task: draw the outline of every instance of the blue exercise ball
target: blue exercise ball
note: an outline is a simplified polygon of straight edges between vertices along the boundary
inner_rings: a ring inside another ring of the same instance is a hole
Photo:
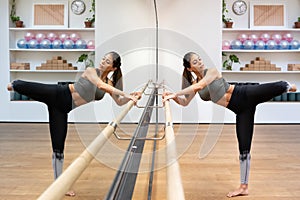
[[[282,50],[289,49],[289,42],[285,40],[282,40],[280,41],[278,46],[280,47],[278,48]]]
[[[28,41],[28,48],[33,49],[38,49],[39,47],[39,43],[36,39],[32,39]]]
[[[269,40],[268,42],[267,40],[266,47],[268,50],[273,50],[277,49],[277,42],[274,40]]]
[[[266,45],[264,41],[263,40],[259,40],[255,43],[254,47],[255,49],[260,50],[264,50],[265,49],[265,45]]]
[[[290,43],[290,49],[291,49],[295,50],[300,48],[300,44],[298,40],[292,40]]]
[[[27,43],[26,39],[19,39],[17,42],[17,47],[19,48],[23,48],[21,49],[27,48]]]
[[[62,49],[63,48],[63,44],[62,44],[61,40],[57,39],[53,41],[52,44],[52,48],[55,49]]]
[[[74,47],[74,42],[72,40],[68,39],[66,39],[63,43],[64,50],[65,49],[73,49]]]
[[[50,49],[52,46],[52,44],[50,40],[49,39],[45,39],[41,41],[40,44],[40,48],[43,49]]]
[[[254,42],[251,40],[245,40],[243,43],[243,49],[250,50],[254,49]]]
[[[233,49],[241,49],[242,47],[242,42],[239,40],[233,40],[230,45],[230,48]]]
[[[86,49],[87,48],[87,44],[85,40],[79,39],[75,42],[75,47],[78,49]]]

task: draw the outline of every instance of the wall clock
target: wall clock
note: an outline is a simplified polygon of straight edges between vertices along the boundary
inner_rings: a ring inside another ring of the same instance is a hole
[[[234,13],[238,15],[242,15],[246,13],[247,9],[247,3],[245,1],[241,0],[238,0],[234,2],[232,6],[232,9]]]
[[[81,0],[74,0],[71,4],[71,9],[74,14],[79,15],[80,15],[85,11],[86,7],[85,3]]]

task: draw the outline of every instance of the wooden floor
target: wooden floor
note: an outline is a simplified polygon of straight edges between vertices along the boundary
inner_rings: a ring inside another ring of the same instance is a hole
[[[200,148],[207,132],[213,125],[201,124],[179,124],[174,126],[179,157],[179,161],[186,200],[212,200],[227,199],[226,193],[239,185],[239,164],[236,138],[233,125],[224,125],[219,138],[214,148],[209,155],[201,159],[199,157]],[[51,149],[48,125],[41,123],[0,123],[0,200],[35,199],[53,182],[51,162]],[[300,125],[256,125],[252,146],[252,155],[249,188],[250,196],[238,197],[234,199],[269,200],[300,200]],[[117,168],[128,145],[129,141],[118,141],[112,137],[73,186],[77,194],[75,198],[67,197],[63,198],[76,200],[83,199],[103,199],[111,185]],[[91,124],[70,124],[65,149],[65,169],[83,151],[85,146],[98,134],[105,125]],[[153,188],[152,199],[159,200],[166,199],[166,173],[164,153],[165,140],[158,142],[157,161]],[[141,167],[142,172],[138,175],[137,183],[134,192],[133,199],[140,200],[147,199],[149,163],[151,159],[151,151],[153,142],[147,140]],[[137,124],[121,124],[120,134],[134,132]]]

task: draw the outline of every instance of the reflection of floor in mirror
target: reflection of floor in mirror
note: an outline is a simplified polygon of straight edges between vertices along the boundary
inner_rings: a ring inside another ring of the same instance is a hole
[[[235,134],[235,126],[231,124],[225,125],[218,141],[211,153],[203,159],[199,159],[200,146],[209,127],[209,124],[174,124],[174,130],[177,135],[179,129],[183,134],[177,142],[177,148],[181,155],[179,162],[185,196],[187,200],[193,199],[197,200],[202,199],[208,200],[227,199],[226,194],[239,185],[239,168],[237,140]],[[0,199],[36,199],[52,182],[51,148],[50,137],[47,123],[0,123],[0,155],[1,159],[0,168]],[[261,199],[300,199],[300,193],[300,136],[299,131],[300,125],[284,125],[256,125],[252,146],[252,155],[248,197],[240,197],[254,200]],[[75,183],[73,187],[77,194],[73,199],[103,199],[110,187],[123,154],[128,147],[129,141],[118,141],[112,136],[97,157],[102,163],[96,160],[92,162]],[[84,151],[84,142],[80,141],[80,137],[85,137],[86,141],[90,141],[95,137],[96,133],[90,133],[90,127],[98,125],[92,124],[70,124],[65,149],[65,168]],[[157,142],[158,155],[156,160],[158,168],[155,172],[152,192],[152,199],[166,199],[166,169],[163,164],[165,140]],[[139,173],[133,195],[133,199],[147,199],[149,173]],[[142,159],[141,168],[146,172],[149,165],[153,145],[153,141],[146,141],[144,153]],[[121,124],[120,134],[124,134],[135,130],[137,124]],[[78,130],[86,130],[86,136],[78,135]],[[198,132],[194,138],[193,132],[197,127]],[[150,126],[149,133],[154,126]]]

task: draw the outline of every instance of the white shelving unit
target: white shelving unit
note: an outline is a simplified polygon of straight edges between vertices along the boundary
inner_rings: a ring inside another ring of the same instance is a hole
[[[235,49],[221,50],[228,55],[233,54],[238,56],[240,60],[240,64],[235,64],[232,71],[223,71],[224,75],[225,75],[230,79],[236,79],[240,76],[250,76],[253,81],[264,82],[265,76],[273,76],[270,78],[275,80],[280,77],[282,79],[290,79],[291,82],[295,82],[299,88],[300,86],[300,73],[296,71],[287,71],[287,64],[300,64],[300,48],[298,49],[274,50],[255,50]],[[227,40],[230,42],[237,39],[240,34],[247,34],[245,35],[255,34],[259,36],[264,33],[268,33],[271,37],[274,34],[278,34],[282,35],[286,33],[292,34],[294,39],[300,41],[300,30],[295,28],[279,29],[264,29],[232,28],[233,29],[224,28],[222,32],[223,33],[222,38],[223,40]],[[266,60],[270,60],[272,64],[276,64],[276,66],[281,68],[281,71],[239,71],[240,67],[244,67],[246,63],[249,64],[251,60],[255,60],[256,57],[262,57],[266,59]],[[263,74],[263,79],[257,79],[257,77],[260,77],[260,74]],[[291,75],[293,77],[291,80]]]
[[[71,33],[75,33],[79,35],[81,39],[87,41],[95,39],[95,28],[28,28],[9,28],[10,35],[9,44],[10,49],[9,50],[10,63],[14,62],[23,63],[30,63],[30,70],[18,70],[10,69],[10,80],[21,79],[46,82],[50,83],[54,83],[66,81],[74,81],[76,77],[81,74],[83,70],[81,65],[77,61],[79,56],[84,53],[89,53],[94,51],[94,49],[43,49],[39,48],[35,49],[19,48],[17,46],[17,41],[20,39],[24,39],[24,35],[29,32],[35,35],[39,33],[42,33],[46,35],[51,32],[59,36],[60,34],[64,33],[70,35]],[[41,63],[46,63],[47,60],[51,60],[54,56],[60,56],[74,67],[77,67],[77,70],[36,70],[36,67],[41,65]]]
[[[232,71],[227,70],[223,70],[222,73],[226,80],[233,82],[259,82],[257,83],[270,82],[280,80],[286,80],[297,85],[300,89],[300,71],[287,71],[287,64],[300,64],[300,49],[274,50],[256,50],[234,49],[222,50],[226,55],[234,54],[238,56],[241,64],[234,64]],[[259,105],[257,109],[258,114],[255,121],[262,123],[287,123],[285,122],[294,123],[299,123],[299,119],[293,113],[300,111],[300,101],[291,102],[287,101],[272,101]],[[245,35],[255,34],[259,36],[264,33],[267,33],[272,36],[274,34],[282,34],[288,33],[292,34],[294,39],[300,41],[300,29],[290,29],[292,28],[284,29],[262,29],[260,30],[256,29],[252,30],[247,28],[236,28],[228,29],[224,28],[222,31],[222,39],[230,41],[237,39],[240,34],[247,34]],[[280,67],[282,71],[240,71],[240,67],[245,67],[245,64],[249,64],[251,60],[255,60],[256,57],[261,57],[271,61],[272,64],[276,64],[276,67]],[[281,115],[278,115],[279,111]]]
[[[74,15],[68,7],[68,27],[58,27],[52,26],[36,27],[32,25],[32,14],[33,4],[37,2],[43,2],[31,0],[27,1],[16,0],[16,4],[17,12],[25,23],[25,27],[16,29],[9,19],[8,30],[8,59],[9,63],[6,67],[8,74],[8,82],[16,79],[20,79],[45,83],[70,82],[74,81],[79,76],[83,73],[84,67],[81,63],[77,63],[77,60],[81,54],[88,54],[96,50],[93,49],[55,49],[51,48],[47,49],[38,48],[34,49],[24,48],[18,48],[17,43],[18,39],[25,39],[25,34],[29,32],[36,36],[39,32],[45,35],[49,33],[54,33],[58,36],[64,33],[69,35],[75,32],[83,40],[87,42],[90,40],[95,40],[95,28],[84,28],[84,20],[89,14],[88,10],[84,15]],[[12,106],[11,113],[17,112],[18,107],[24,107],[24,112],[26,113],[33,112],[38,116],[30,117],[29,121],[33,120],[36,121],[45,121],[46,116],[41,104],[41,103],[33,101],[28,101],[25,99],[15,100],[15,95],[12,91],[10,94],[8,106]],[[37,70],[36,67],[58,56],[60,56],[74,67],[77,67],[77,70]],[[30,70],[20,70],[10,69],[10,63],[30,63]],[[7,7],[6,11],[10,11],[10,5],[9,1],[6,1]],[[88,7],[90,7],[90,1],[85,1]],[[20,119],[26,119],[23,115]],[[26,108],[22,105],[26,104]],[[18,115],[22,115],[19,112]]]

